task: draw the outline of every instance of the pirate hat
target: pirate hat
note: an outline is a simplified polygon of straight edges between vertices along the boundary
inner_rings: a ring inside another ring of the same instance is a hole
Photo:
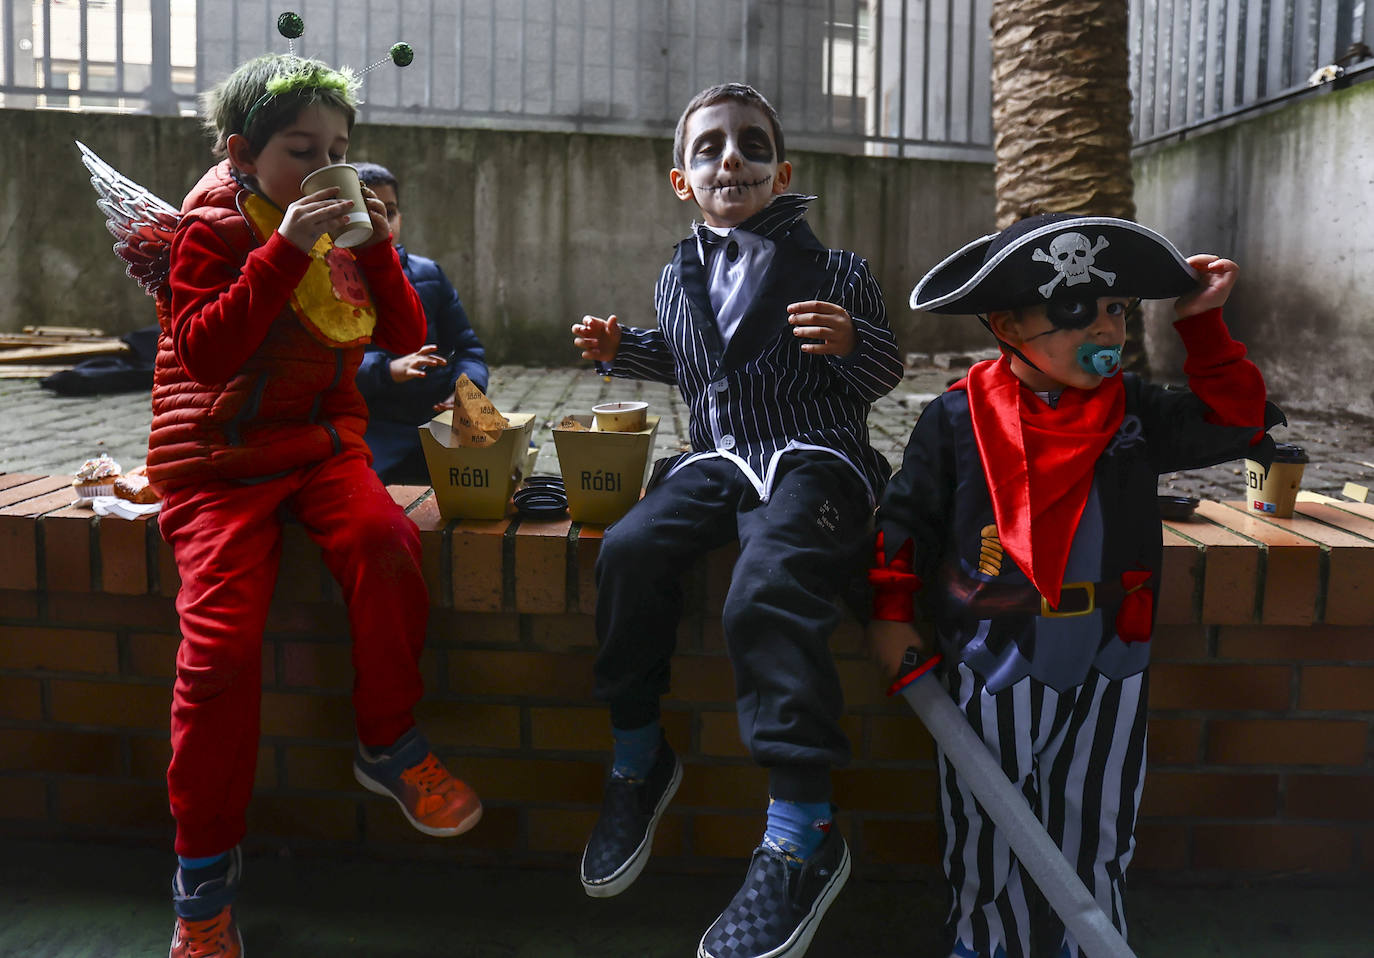
[[[910,308],[944,314],[976,314],[1041,304],[1057,299],[1079,299],[1112,296],[1159,300],[1181,295],[1197,287],[1198,274],[1166,237],[1134,222],[1114,217],[1046,213],[1028,217],[1002,230],[969,243],[926,274],[911,292]]]

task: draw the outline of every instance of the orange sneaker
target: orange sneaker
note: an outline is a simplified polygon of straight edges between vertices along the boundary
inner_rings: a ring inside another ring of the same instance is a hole
[[[200,921],[177,917],[168,958],[242,958],[244,951],[242,942],[233,914],[232,906],[225,906],[217,915],[209,919]]]
[[[371,792],[393,798],[414,827],[425,834],[441,837],[459,835],[477,824],[482,814],[482,805],[475,791],[451,774],[435,756],[419,728],[412,728],[382,755],[373,757],[360,744],[355,752],[354,773],[358,782]]]

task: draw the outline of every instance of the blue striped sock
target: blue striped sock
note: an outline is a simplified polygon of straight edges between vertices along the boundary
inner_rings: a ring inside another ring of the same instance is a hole
[[[829,829],[834,809],[828,802],[812,803],[802,803],[770,798],[764,840],[765,844],[785,854],[790,865],[797,867],[818,849]]]

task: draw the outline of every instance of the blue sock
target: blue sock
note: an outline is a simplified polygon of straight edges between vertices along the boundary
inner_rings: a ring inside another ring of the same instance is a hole
[[[767,815],[767,823],[764,838],[764,844],[786,855],[790,866],[797,867],[818,849],[829,830],[833,813],[832,807],[828,802],[804,803],[770,799]]]
[[[204,870],[226,858],[228,851],[220,854],[205,857],[193,858],[178,856],[178,860],[182,869],[188,872]]]
[[[635,781],[645,778],[654,764],[662,734],[659,722],[655,721],[640,728],[628,730],[613,728],[613,760],[612,775],[618,778]]]

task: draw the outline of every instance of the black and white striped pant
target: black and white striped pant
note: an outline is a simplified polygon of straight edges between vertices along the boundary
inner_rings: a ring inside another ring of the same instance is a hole
[[[1028,676],[994,696],[974,672],[961,663],[947,681],[955,701],[1001,764],[1115,926],[1126,934],[1121,882],[1135,847],[1134,831],[1144,774],[1148,680],[1144,672],[1116,681],[1093,671],[1083,685],[1060,692]],[[1008,844],[939,751],[942,860],[952,897],[947,927],[957,955],[1020,958],[1079,954],[1076,945],[1022,870]]]

